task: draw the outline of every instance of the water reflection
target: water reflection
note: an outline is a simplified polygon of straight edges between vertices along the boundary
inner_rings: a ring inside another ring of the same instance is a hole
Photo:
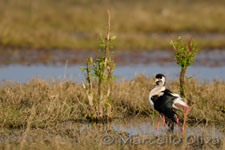
[[[156,127],[157,129],[157,120],[153,120],[150,118],[130,118],[124,120],[120,119],[116,119],[111,122],[103,124],[98,124],[84,123],[78,124],[80,123],[71,123],[67,124],[67,128],[72,129],[76,128],[76,130],[83,131],[93,131],[93,130],[97,132],[101,131],[114,131],[120,133],[125,133],[129,135],[146,135],[157,136]],[[197,125],[193,126],[186,126],[186,128],[185,128],[187,136],[193,135],[198,136],[218,137],[220,138],[224,137],[224,133],[214,126]],[[169,128],[168,126],[164,126],[160,125],[159,132],[160,135],[166,135],[172,132],[168,132]],[[182,135],[182,127],[179,127],[179,134]],[[173,134],[176,134],[176,127],[174,127]]]
[[[128,121],[114,121],[112,124],[112,126],[115,131],[124,132],[133,135],[141,134],[150,135],[156,136],[157,134],[156,130],[157,124],[157,122],[155,122],[148,118],[141,118],[137,119],[132,119]],[[224,136],[224,133],[220,132],[218,129],[213,126],[209,127],[205,127],[204,125],[195,125],[197,126],[188,127],[188,125],[185,129],[187,132],[187,136],[192,135],[199,136],[203,136],[222,137]],[[159,134],[162,135],[167,135],[168,133],[169,127],[167,126],[163,126],[161,125],[159,129]],[[179,127],[179,134],[182,134],[182,127]],[[176,134],[176,127],[174,127],[173,133]]]

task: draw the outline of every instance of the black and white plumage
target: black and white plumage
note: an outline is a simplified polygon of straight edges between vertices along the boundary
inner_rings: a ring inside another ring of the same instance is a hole
[[[169,90],[165,88],[166,79],[164,75],[162,74],[158,74],[154,77],[156,78],[155,82],[156,84],[154,88],[150,91],[149,98],[150,105],[156,110],[159,112],[159,120],[160,118],[160,115],[163,115],[163,125],[165,122],[165,117],[167,118],[178,125],[179,120],[175,111],[175,110],[179,110],[178,109],[176,105],[180,105],[187,109],[185,116],[182,131],[184,130],[184,127],[189,107],[182,99],[178,94],[173,93]],[[160,124],[160,119],[159,122],[158,121],[157,133]]]

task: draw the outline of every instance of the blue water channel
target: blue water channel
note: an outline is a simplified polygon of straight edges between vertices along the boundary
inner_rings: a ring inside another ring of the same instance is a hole
[[[80,65],[78,64],[66,67],[62,65],[40,65],[42,64],[28,66],[26,65],[15,64],[1,67],[0,68],[0,81],[6,81],[4,80],[10,81],[25,82],[26,80],[30,80],[35,77],[39,77],[42,79],[54,79],[56,78],[60,80],[69,79],[77,82],[81,82],[84,78],[84,74],[79,68],[84,65]],[[166,75],[168,79],[174,79],[178,78],[180,69],[175,63],[169,63],[161,65],[159,64],[152,63],[150,64],[142,64],[124,65],[116,66],[115,69],[114,74],[117,75],[117,80],[127,80],[139,75],[139,74],[143,74],[150,77],[154,76],[157,73],[162,73]],[[186,75],[195,78],[200,81],[217,79],[224,80],[225,78],[225,66],[209,67],[211,66],[189,66]]]

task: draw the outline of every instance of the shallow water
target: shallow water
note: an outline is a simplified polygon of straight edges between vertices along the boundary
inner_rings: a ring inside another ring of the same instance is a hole
[[[157,129],[156,131],[157,125],[157,120],[152,120],[148,118],[132,118],[130,119],[124,119],[126,120],[120,119],[116,119],[109,123],[104,124],[103,126],[104,130],[111,130],[122,133],[126,133],[130,135],[148,135],[157,136]],[[224,137],[224,133],[218,129],[220,129],[220,127],[211,126],[207,127],[203,125],[197,125],[195,126],[187,126],[185,127],[185,131],[187,134],[187,136],[191,135],[202,136],[220,137],[220,138]],[[83,131],[86,130],[94,130],[96,129],[93,124],[88,123],[84,123],[80,126],[79,130]],[[159,132],[160,135],[167,135],[168,133],[169,128],[167,125],[163,126],[161,121]],[[179,125],[178,134],[182,135],[182,125]],[[177,129],[175,125],[174,127],[173,134],[177,134]],[[67,126],[69,128],[74,127],[74,124],[71,124]]]
[[[81,82],[79,81],[84,80],[84,73],[78,68],[83,65],[76,65],[70,66],[66,68],[63,66],[48,66],[39,64],[41,65],[33,65],[29,66],[21,65],[10,65],[6,67],[0,67],[0,81],[8,80],[12,81],[25,82],[26,80],[30,80],[34,77],[39,77],[43,79],[55,78],[64,79],[71,79],[74,81]],[[180,69],[176,64],[172,63],[168,63],[163,65],[157,64],[146,64],[128,65],[124,65],[115,67],[114,75],[117,75],[117,80],[125,80],[130,79],[140,74],[146,75],[150,77],[154,76],[157,73],[163,73],[170,79],[175,79],[178,77]],[[211,80],[216,79],[225,80],[225,66],[210,67],[208,66],[190,66],[187,70],[186,76],[191,76],[201,81],[206,80]]]
[[[153,133],[156,137],[157,133],[156,130],[157,124],[156,120],[153,121],[147,118],[141,118],[139,119],[132,119],[128,121],[114,121],[112,124],[113,129],[116,131],[125,132],[133,135],[142,134],[149,134]],[[203,135],[214,136],[223,137],[224,135],[225,134],[214,127],[206,127],[203,125],[199,125],[195,126],[189,127],[187,125],[185,129],[187,133],[187,135],[195,135],[199,136]],[[167,125],[163,126],[161,121],[161,124],[159,130],[159,134],[164,135],[166,135],[169,128]],[[181,133],[182,135],[182,128],[180,125],[178,130],[180,135]],[[177,130],[176,126],[174,126],[174,128],[173,133],[176,134]]]
[[[60,136],[64,137],[67,134],[63,131],[69,131],[74,135],[78,134],[79,135],[83,133],[86,134],[87,132],[93,134],[104,134],[100,136],[107,136],[109,135],[115,138],[119,135],[123,135],[122,138],[126,139],[129,137],[138,137],[143,138],[143,136],[147,136],[151,138],[154,138],[158,136],[165,136],[169,139],[169,135],[175,135],[178,137],[182,137],[183,135],[181,128],[182,125],[180,125],[177,134],[177,129],[175,126],[173,131],[168,131],[169,129],[168,125],[162,126],[162,120],[159,130],[159,135],[156,130],[157,126],[157,120],[153,120],[149,118],[128,118],[126,119],[115,119],[111,122],[105,123],[93,123],[83,122],[77,123],[69,121],[64,123],[62,129],[57,128],[60,130],[55,132],[64,133]],[[194,138],[205,138],[205,139],[209,138],[222,140],[225,135],[220,129],[220,127],[210,126],[206,127],[205,125],[201,125],[191,126],[186,125],[184,134],[187,140],[187,137]],[[22,135],[18,134],[13,134],[13,131],[10,131],[10,135],[6,137],[0,135],[0,143],[7,141],[15,142],[22,139]],[[46,129],[41,130],[36,132],[40,132],[42,136],[49,140],[53,139],[58,134],[54,135]],[[32,134],[28,137],[32,142],[33,137]],[[31,132],[35,133],[35,128]],[[17,131],[18,132],[22,133],[25,131]],[[71,138],[71,142],[75,139]],[[102,139],[98,139],[99,141]]]
[[[8,57],[1,56],[2,58],[0,61],[0,81],[7,80],[17,81],[20,82],[24,82],[38,76],[44,79],[52,78],[67,79],[71,79],[79,82],[84,79],[84,73],[79,69],[82,65],[82,61],[86,58],[92,56],[96,56],[96,51],[64,51],[56,50],[55,53],[49,52],[50,54],[44,51],[29,51],[24,53],[23,57],[18,54],[10,53]],[[119,51],[114,54],[112,59],[115,59],[116,65],[114,73],[118,77],[117,80],[125,80],[130,79],[136,76],[136,75],[143,74],[151,77],[158,73],[162,73],[167,75],[168,79],[177,79],[180,69],[177,65],[174,60],[173,52],[169,51],[159,51],[130,51],[132,52],[124,51]],[[200,52],[196,57],[196,62],[192,66],[188,67],[186,75],[191,76],[201,81],[206,80],[211,80],[216,79],[225,80],[225,50],[213,50],[209,51],[205,50]],[[44,57],[48,57],[45,59],[40,59],[39,56]],[[9,64],[4,64],[7,59]],[[67,62],[66,68],[63,63]],[[21,58],[23,62],[20,61]]]

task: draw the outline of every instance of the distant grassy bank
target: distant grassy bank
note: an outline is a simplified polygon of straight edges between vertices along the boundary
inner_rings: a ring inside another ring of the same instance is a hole
[[[92,1],[94,0],[40,0],[36,1],[26,0],[21,1],[9,0],[0,0],[0,47],[5,48],[31,48],[35,49],[44,48],[48,49],[59,48],[86,49],[92,49],[98,44],[98,33],[105,33],[107,16],[105,12],[104,5],[108,6],[111,12],[111,17],[112,34],[119,36],[115,45],[117,49],[143,49],[168,48],[170,40],[181,34],[186,38],[193,37],[199,44],[200,48],[225,48],[225,28],[224,24],[225,16],[225,8],[224,10],[225,1],[221,0],[209,1],[211,0],[178,0],[172,0],[168,1],[160,0],[154,0],[150,1],[146,0],[121,0],[105,1],[104,3],[100,0]]]
[[[90,108],[85,92],[80,84],[70,81],[52,81],[42,80],[38,78],[34,78],[32,81],[28,81],[24,83],[13,83],[7,82],[1,83],[0,92],[0,127],[7,129],[22,128],[28,126],[27,122],[31,122],[30,126],[36,128],[45,128],[55,126],[66,121],[86,120],[87,115],[89,114]],[[211,81],[207,83],[198,83],[194,79],[187,81],[186,93],[187,97],[191,101],[190,108],[190,112],[188,116],[188,125],[203,123],[208,124],[224,125],[225,121],[225,99],[224,101],[225,93],[225,85],[224,81]],[[145,116],[153,119],[156,115],[156,113],[150,106],[148,100],[148,95],[153,86],[153,80],[145,76],[141,75],[129,81],[114,82],[113,87],[111,104],[112,108],[112,117],[121,118],[135,116]],[[168,86],[171,90],[178,93],[179,86],[178,85],[178,81],[169,81]],[[225,127],[220,129],[224,131]]]

